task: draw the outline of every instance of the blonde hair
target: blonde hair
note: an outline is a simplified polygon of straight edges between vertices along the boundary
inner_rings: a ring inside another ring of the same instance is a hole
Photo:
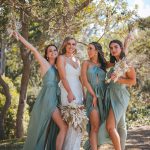
[[[66,53],[66,47],[68,43],[68,41],[73,40],[76,42],[75,38],[71,37],[66,37],[63,42],[62,46],[60,48],[59,53],[62,55]],[[78,52],[77,51],[76,49],[74,53]]]

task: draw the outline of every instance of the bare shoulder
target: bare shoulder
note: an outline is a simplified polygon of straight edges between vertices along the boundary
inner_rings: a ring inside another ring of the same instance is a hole
[[[64,61],[63,60],[65,59],[64,55],[60,55],[58,56],[58,60]]]
[[[130,72],[135,72],[135,69],[133,65],[132,64],[129,68],[129,72],[132,71]]]
[[[66,61],[64,55],[59,55],[57,59],[57,64],[56,62],[58,69],[61,65],[61,67],[66,65]]]
[[[58,62],[65,63],[66,60],[65,59],[64,55],[59,55],[57,59]]]
[[[128,72],[127,70],[126,74],[128,77],[131,76],[136,76],[135,68],[132,66],[130,68],[129,66]]]
[[[89,60],[85,60],[82,62],[82,66],[89,66]]]

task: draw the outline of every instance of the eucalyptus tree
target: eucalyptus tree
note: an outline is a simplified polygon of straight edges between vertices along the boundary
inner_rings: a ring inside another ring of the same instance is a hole
[[[105,35],[113,31],[121,26],[120,24],[124,22],[126,23],[132,17],[133,13],[127,9],[127,4],[125,0],[89,0],[12,0],[4,1],[2,0],[3,8],[9,10],[9,14],[5,16],[8,22],[7,24],[13,23],[17,25],[17,21],[21,24],[20,29],[21,34],[28,40],[32,43],[40,50],[42,49],[44,45],[54,41],[59,47],[59,45],[65,36],[71,35],[76,37],[78,41],[86,45],[90,41],[87,39],[94,39],[98,41]],[[20,87],[19,90],[20,93],[19,102],[17,113],[16,128],[16,137],[22,137],[24,132],[23,131],[23,118],[24,110],[26,102],[27,87],[29,83],[29,80],[34,60],[30,52],[25,49],[20,43],[19,45],[21,60],[20,65],[22,73],[18,72],[22,74]]]

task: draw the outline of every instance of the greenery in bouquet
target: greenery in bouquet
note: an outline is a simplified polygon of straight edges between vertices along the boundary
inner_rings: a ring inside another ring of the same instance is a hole
[[[76,130],[83,133],[84,132],[86,131],[86,126],[88,122],[88,117],[87,119],[86,112],[84,106],[85,105],[80,105],[73,102],[70,102],[72,103],[68,103],[70,104],[65,106],[60,106],[61,113],[64,121],[70,126],[71,126]]]
[[[130,68],[131,66],[128,61],[126,57],[124,57],[124,58],[115,63],[115,65],[113,69],[113,72],[111,73],[115,74],[116,78],[115,76],[114,82],[115,82],[128,71],[130,71]],[[107,74],[105,79],[106,83],[110,83],[111,80],[110,75]]]

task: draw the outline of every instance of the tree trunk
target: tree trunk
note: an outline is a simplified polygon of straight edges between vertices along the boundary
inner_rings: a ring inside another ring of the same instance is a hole
[[[85,1],[80,4],[80,5],[75,8],[74,13],[75,17],[77,14],[77,13],[81,11],[90,4],[93,0],[85,0]]]
[[[29,58],[30,53],[28,51],[24,50],[23,46],[20,47],[21,52],[21,56],[23,61],[23,70],[21,82],[20,94],[19,101],[18,109],[17,113],[16,128],[16,137],[18,138],[22,137],[24,133],[23,126],[23,117],[26,100],[26,97],[27,87],[29,80],[29,75],[31,70],[30,69],[31,65],[31,60]],[[29,20],[23,11],[24,10],[21,10],[21,14],[22,28],[22,34],[24,38],[28,40],[28,30]],[[92,0],[85,0],[80,6],[75,9],[74,14],[75,15],[80,11],[84,9]],[[20,1],[23,5],[25,2],[25,0],[20,0]],[[24,11],[26,12],[29,10]]]
[[[17,138],[21,138],[24,134],[23,123],[23,118],[24,110],[26,102],[26,98],[27,88],[29,80],[31,68],[29,67],[31,67],[30,52],[26,50],[25,49],[23,45],[20,46],[21,57],[23,61],[23,69],[21,81],[20,93],[19,102],[17,113],[16,126],[16,136]],[[29,21],[27,17],[23,12],[21,9],[21,13],[22,29],[22,34],[25,39],[28,40],[28,34],[29,30],[28,32]]]
[[[7,111],[11,103],[11,96],[9,91],[9,87],[7,83],[3,80],[1,76],[0,77],[0,84],[3,88],[3,94],[5,95],[6,99],[5,103],[0,113],[0,140],[6,139],[5,138],[4,126],[4,122],[6,115]]]
[[[24,63],[22,76],[21,83],[20,93],[19,102],[17,113],[16,126],[16,136],[17,138],[21,138],[22,137],[24,133],[23,126],[23,118],[24,110],[26,101],[26,97],[28,82],[29,82],[30,66],[30,62],[28,58],[27,59]]]

